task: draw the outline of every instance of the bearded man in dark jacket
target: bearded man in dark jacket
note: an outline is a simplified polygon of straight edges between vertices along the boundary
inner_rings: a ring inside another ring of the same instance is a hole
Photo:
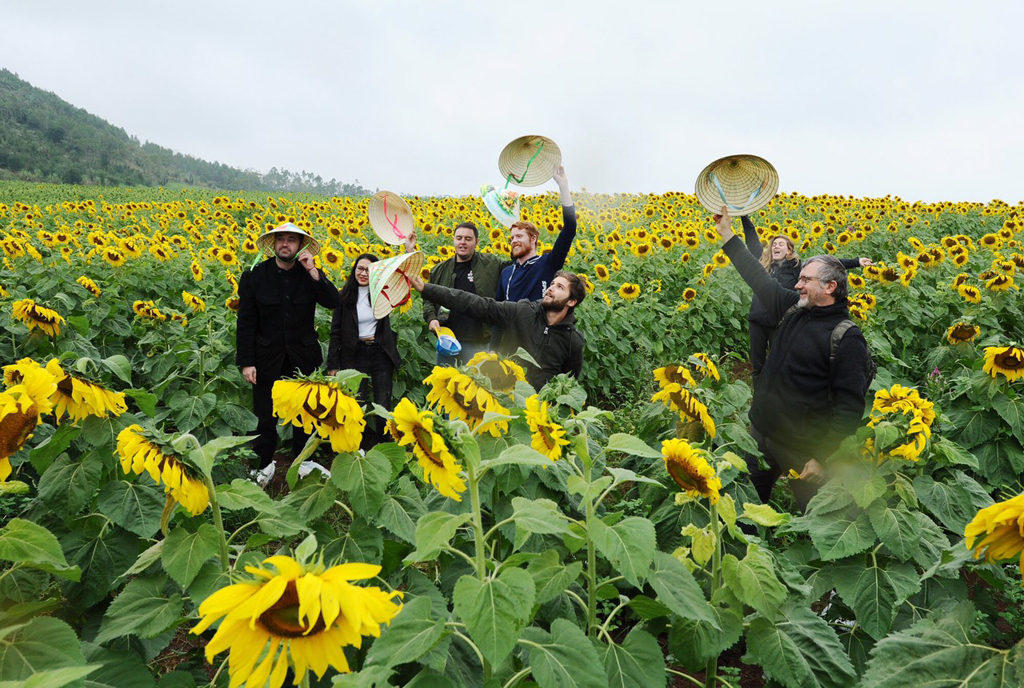
[[[258,419],[257,435],[252,447],[260,461],[260,468],[269,468],[278,440],[276,423],[273,414],[272,389],[275,381],[298,372],[310,374],[322,364],[322,351],[314,323],[316,304],[332,309],[339,305],[338,291],[314,263],[314,256],[319,250],[319,243],[302,229],[289,222],[262,235],[256,242],[268,259],[241,274],[239,285],[239,303],[236,334],[236,361],[246,381],[253,385],[253,410]],[[309,438],[300,428],[293,428],[293,452],[298,455]]]
[[[751,432],[770,468],[766,471],[751,460],[751,479],[762,501],[767,503],[773,484],[783,472],[793,469],[801,475],[799,480],[789,481],[800,508],[804,509],[825,479],[824,461],[837,450],[842,440],[855,432],[862,419],[868,385],[869,352],[862,332],[855,326],[848,328],[836,347],[834,360],[830,361],[832,333],[839,324],[849,319],[846,270],[834,256],[816,256],[803,263],[794,291],[784,287],[771,277],[732,231],[726,207],[720,216],[715,217],[725,253],[779,327],[755,388],[750,412]]]

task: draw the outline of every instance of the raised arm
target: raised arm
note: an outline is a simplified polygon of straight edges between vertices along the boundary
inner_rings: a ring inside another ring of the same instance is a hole
[[[731,219],[727,213],[727,209],[723,206],[723,214],[716,217],[716,227],[724,242],[723,249],[744,280],[758,297],[772,318],[776,321],[781,320],[786,311],[800,299],[796,291],[785,288],[769,275],[734,233],[731,228]]]
[[[748,216],[741,216],[741,221],[744,231],[744,237],[747,249],[758,260],[762,257],[763,251],[763,247],[759,238],[755,227]]]
[[[519,307],[518,302],[498,302],[493,299],[463,291],[432,284],[425,284],[418,275],[410,275],[409,280],[412,287],[422,293],[424,299],[428,299],[451,310],[465,313],[474,318],[496,326],[504,325],[512,321]]]
[[[564,265],[577,231],[577,221],[575,208],[564,167],[559,165],[554,172],[554,178],[559,188],[563,213],[563,226],[551,250],[548,254],[549,265],[553,271],[561,270]]]

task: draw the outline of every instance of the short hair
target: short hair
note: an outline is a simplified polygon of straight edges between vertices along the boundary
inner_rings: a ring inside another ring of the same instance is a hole
[[[569,284],[570,292],[570,300],[576,301],[576,306],[578,306],[583,302],[587,295],[585,282],[581,276],[575,273],[560,270],[555,273],[555,278],[560,277],[564,278]]]
[[[809,258],[804,264],[804,266],[814,263],[821,263],[822,266],[818,277],[822,284],[826,284],[833,281],[837,283],[832,295],[837,299],[846,298],[849,292],[847,276],[847,272],[840,260],[833,256],[829,255],[819,255]]]
[[[474,223],[469,221],[464,221],[457,225],[454,231],[456,231],[460,228],[467,228],[472,230],[474,234],[475,239],[479,240],[479,234],[478,229]]]
[[[509,229],[511,231],[518,228],[523,229],[531,237],[535,239],[539,239],[539,230],[534,224],[528,221],[519,220],[512,224]]]

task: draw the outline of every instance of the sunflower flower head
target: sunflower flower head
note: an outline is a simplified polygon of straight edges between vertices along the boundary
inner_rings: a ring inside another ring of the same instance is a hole
[[[1012,382],[1024,378],[1024,350],[1015,346],[1005,346],[1001,347],[986,347],[984,354],[985,356],[983,371],[995,379],[998,375],[1002,375]]]
[[[127,474],[141,475],[145,471],[156,484],[163,484],[166,493],[194,516],[203,513],[209,505],[209,493],[205,482],[196,468],[171,447],[164,436],[148,430],[137,424],[132,424],[119,433],[117,439],[117,451],[122,469]]]
[[[466,366],[475,370],[490,381],[491,389],[496,392],[510,392],[514,389],[516,382],[526,382],[526,374],[523,368],[512,360],[501,358],[497,353],[482,351],[476,354],[467,362]]]
[[[668,473],[685,492],[689,497],[708,497],[711,503],[715,504],[719,500],[722,483],[709,461],[705,452],[690,445],[685,439],[671,439],[662,442],[662,453]]]
[[[97,298],[102,294],[100,287],[92,280],[85,276],[81,276],[75,281],[88,291],[92,295]]]
[[[699,400],[696,396],[678,383],[671,383],[666,385],[652,397],[652,401],[660,401],[674,411],[678,412],[683,420],[691,420],[699,422],[709,437],[714,438],[716,434],[716,428],[705,404]]]
[[[674,364],[655,369],[653,373],[655,380],[659,382],[662,387],[675,383],[684,386],[696,387],[697,383],[690,370],[687,366],[675,364]]]
[[[488,431],[493,436],[497,438],[508,431],[508,423],[504,419],[484,421],[485,413],[509,415],[509,410],[502,406],[492,394],[467,375],[453,368],[435,366],[432,372],[423,382],[432,388],[427,395],[427,402],[439,408],[453,418],[465,421],[473,431]]]
[[[206,304],[201,298],[187,291],[182,291],[182,301],[195,313],[204,312],[206,309]]]
[[[640,286],[638,284],[625,282],[621,285],[618,291],[619,297],[630,302],[640,296],[641,290]]]
[[[948,342],[953,345],[968,343],[973,341],[980,333],[980,329],[976,326],[968,322],[960,322],[956,323],[948,328],[946,332],[946,337]]]
[[[361,647],[363,636],[380,637],[380,624],[389,624],[402,608],[393,601],[402,597],[402,592],[387,593],[378,587],[354,585],[353,581],[371,578],[380,572],[380,566],[360,563],[345,563],[327,568],[320,562],[308,563],[283,554],[267,558],[260,567],[248,566],[245,571],[252,577],[218,590],[199,606],[200,622],[191,630],[195,635],[204,632],[218,620],[222,620],[217,631],[204,650],[210,663],[217,654],[229,649],[230,685],[281,687],[291,667],[296,685],[302,684],[310,670],[321,679],[330,666],[342,674],[351,671],[343,649],[348,646]]]
[[[315,375],[310,377],[302,377],[292,380],[277,380],[272,389],[274,414],[282,419],[282,424],[290,423],[308,433],[316,432],[320,437],[330,440],[334,452],[353,452],[358,449],[366,424],[362,408],[355,399],[347,394],[336,381],[321,378]]]
[[[974,557],[978,559],[984,556],[987,562],[993,563],[1010,559],[1014,557],[1020,557],[1021,570],[1024,571],[1024,493],[1010,499],[993,504],[978,511],[975,517],[965,528],[966,548],[974,550]],[[975,543],[980,536],[980,542]]]
[[[917,462],[926,447],[936,416],[933,403],[922,397],[915,389],[896,384],[890,388],[879,390],[875,395],[868,426],[873,427],[884,421],[893,422],[905,428],[906,436],[892,446],[880,448],[879,458],[897,458],[909,461]],[[875,448],[872,441],[870,448],[873,452]]]
[[[551,460],[556,461],[562,458],[562,447],[570,445],[569,441],[565,437],[564,428],[551,420],[547,401],[541,402],[537,394],[526,398],[525,415],[531,431],[531,447]]]
[[[403,398],[396,406],[389,428],[399,445],[411,447],[419,465],[423,468],[425,480],[431,484],[443,495],[457,501],[461,501],[461,493],[465,492],[467,486],[460,476],[463,467],[456,461],[443,436],[435,430],[435,415],[429,411],[420,411],[409,399]]]
[[[55,311],[37,304],[34,300],[26,298],[12,303],[12,312],[14,317],[27,325],[30,331],[38,328],[50,337],[57,337],[60,333],[60,325],[65,322],[64,318]]]

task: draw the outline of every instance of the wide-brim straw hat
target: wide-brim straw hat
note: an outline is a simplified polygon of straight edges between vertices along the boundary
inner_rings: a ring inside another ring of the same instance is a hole
[[[401,245],[414,232],[414,220],[411,208],[399,195],[389,191],[379,191],[370,198],[368,214],[371,226],[376,235],[385,243],[392,245]]]
[[[380,319],[387,316],[394,308],[403,304],[411,297],[411,287],[408,275],[419,276],[424,263],[424,256],[421,252],[406,253],[370,264],[369,291],[374,317]]]
[[[501,224],[507,228],[509,227],[520,219],[520,198],[516,198],[512,211],[511,212],[501,200],[501,195],[504,191],[500,191],[492,186],[484,185],[481,190],[485,206],[488,210]]]
[[[315,256],[321,251],[321,244],[305,230],[292,223],[285,223],[277,227],[262,234],[256,241],[257,246],[266,257],[274,257],[274,234],[290,232],[304,237],[303,245],[299,252],[305,251],[309,251],[311,255]]]
[[[523,187],[539,186],[552,178],[555,170],[561,163],[562,157],[560,149],[554,141],[546,137],[538,135],[528,135],[517,138],[505,146],[499,155],[498,166],[504,180]]]
[[[778,191],[779,181],[778,173],[770,163],[762,158],[751,155],[732,155],[717,160],[708,165],[698,176],[695,186],[695,193],[701,205],[713,213],[720,214],[723,205],[727,206],[731,216],[747,215],[764,207],[772,200]]]

